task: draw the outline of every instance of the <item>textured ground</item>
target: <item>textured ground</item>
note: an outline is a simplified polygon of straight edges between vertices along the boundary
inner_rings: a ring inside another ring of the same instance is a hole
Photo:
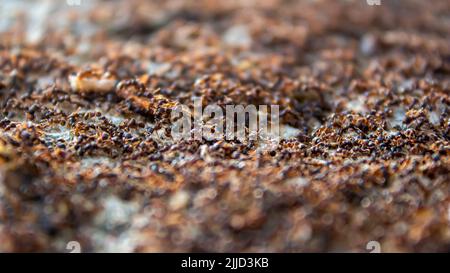
[[[219,1],[203,0],[181,1],[81,1],[81,6],[71,6],[62,1],[0,0],[0,251],[65,251],[67,241],[79,240],[83,251],[113,251],[322,252],[349,251],[364,252],[368,241],[379,240],[383,251],[450,251],[450,1],[382,0],[381,6],[368,6],[365,1],[255,1]],[[171,141],[163,136],[170,123],[166,115],[176,103],[191,104],[193,97],[201,97],[205,104],[279,104],[285,137],[276,150],[260,151],[257,142],[219,141]]]

